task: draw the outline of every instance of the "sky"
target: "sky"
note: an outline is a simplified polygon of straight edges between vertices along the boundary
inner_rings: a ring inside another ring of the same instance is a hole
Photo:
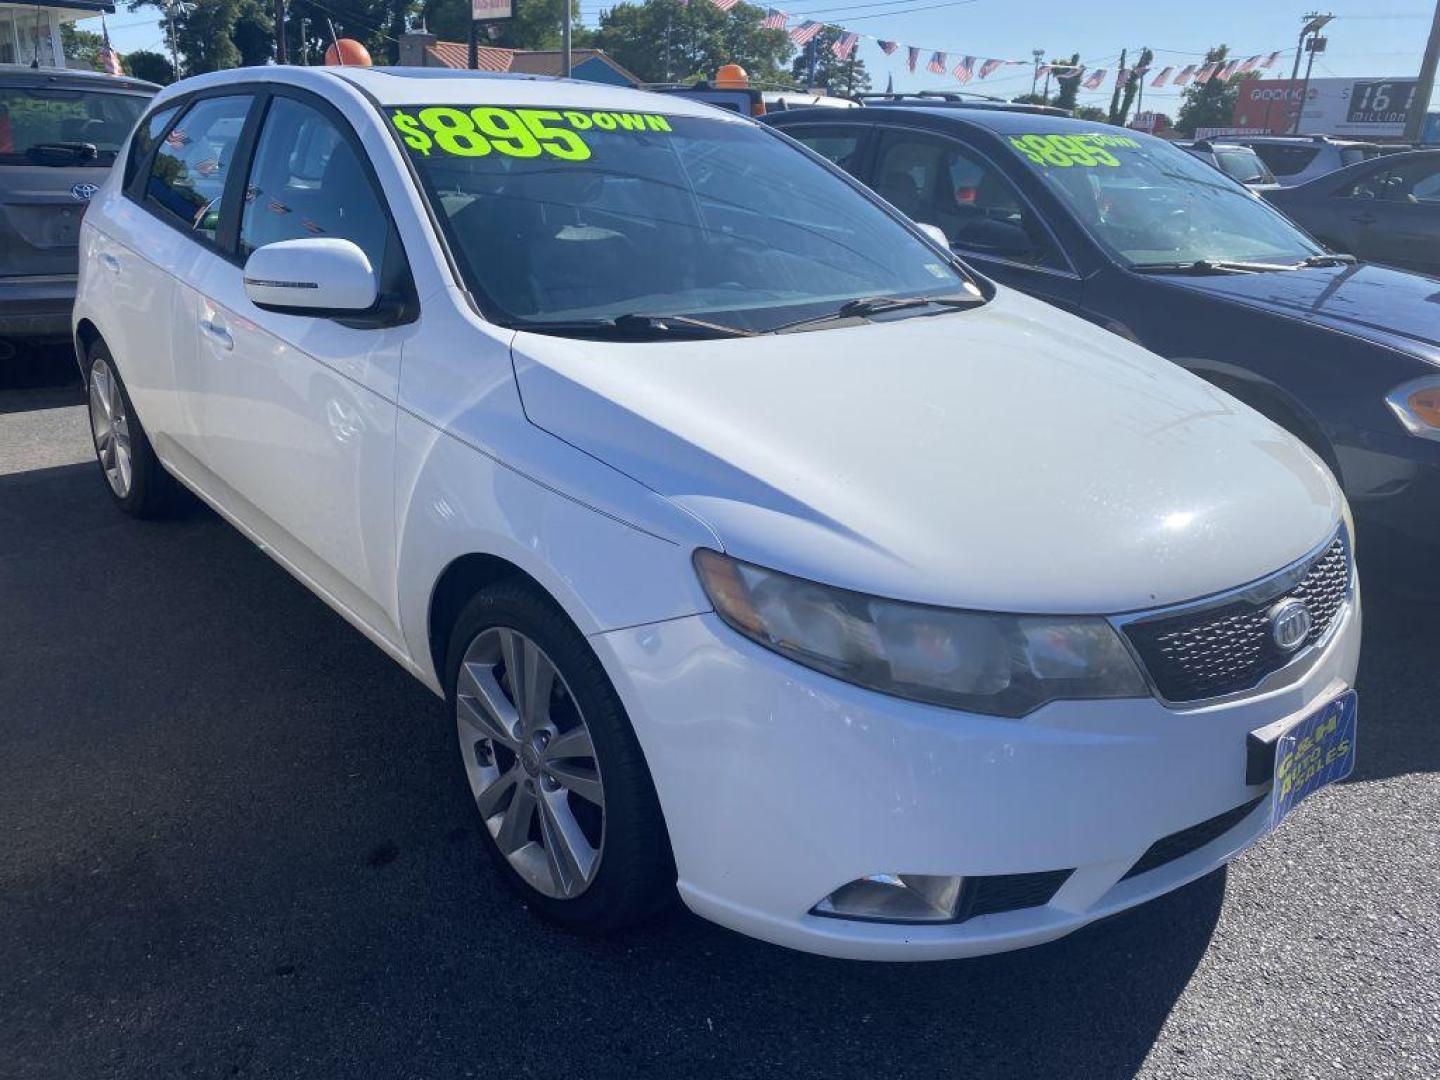
[[[1067,58],[1078,50],[1089,68],[1107,67],[1111,74],[1102,91],[1080,93],[1080,102],[1107,106],[1121,49],[1154,48],[1156,69],[1200,62],[1207,48],[1224,42],[1238,58],[1288,49],[1267,77],[1289,77],[1302,16],[1312,10],[1333,11],[1337,17],[1327,30],[1329,48],[1315,62],[1315,77],[1414,76],[1418,71],[1434,8],[1430,0],[1339,0],[1338,7],[1317,9],[1284,0],[1197,0],[1182,4],[1149,0],[932,0],[791,0],[791,26],[812,18],[863,34],[859,51],[878,91],[892,74],[896,90],[961,89],[1010,96],[1030,90],[1032,50],[1043,47],[1049,56]],[[155,13],[126,11],[122,8],[108,21],[113,43],[122,53],[140,49],[162,50],[163,42]],[[923,66],[932,51],[946,51],[951,69],[963,55],[1027,61],[961,87],[952,76],[931,75]],[[1144,106],[1173,114],[1178,107],[1179,91],[1145,89]],[[593,26],[609,0],[581,0],[583,21]],[[913,75],[905,67],[906,45],[921,47],[925,54]],[[889,58],[876,45],[876,39],[896,40],[902,46]],[[98,18],[78,23],[82,28],[99,30]]]

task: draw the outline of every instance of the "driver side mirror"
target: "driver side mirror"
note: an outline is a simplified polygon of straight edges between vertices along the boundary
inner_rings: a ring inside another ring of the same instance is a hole
[[[363,312],[375,306],[378,296],[378,277],[366,254],[352,241],[335,238],[302,238],[269,244],[256,249],[247,259],[244,269],[244,284],[247,297],[263,310],[324,317],[338,314]]]

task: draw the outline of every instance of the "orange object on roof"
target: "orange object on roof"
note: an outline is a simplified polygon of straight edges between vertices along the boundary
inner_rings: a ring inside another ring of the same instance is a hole
[[[717,71],[714,86],[720,89],[744,89],[749,87],[748,73],[740,64],[730,63],[721,66]]]
[[[355,66],[368,67],[372,65],[372,59],[366,47],[357,40],[349,38],[340,38],[328,47],[324,55],[324,64],[331,66]]]

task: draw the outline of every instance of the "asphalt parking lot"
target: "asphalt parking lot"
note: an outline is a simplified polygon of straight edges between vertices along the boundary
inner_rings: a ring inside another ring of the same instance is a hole
[[[32,355],[0,365],[0,1075],[8,1077],[583,1077],[1437,1077],[1440,1067],[1440,592],[1360,548],[1367,595],[1358,768],[1351,781],[1314,796],[1280,830],[1230,867],[1172,895],[1043,948],[970,962],[890,966],[826,961],[750,941],[678,911],[660,924],[603,944],[575,940],[530,920],[485,861],[455,772],[453,738],[441,704],[218,518],[198,507],[171,522],[133,523],[113,510],[90,456],[82,399],[66,357]]]

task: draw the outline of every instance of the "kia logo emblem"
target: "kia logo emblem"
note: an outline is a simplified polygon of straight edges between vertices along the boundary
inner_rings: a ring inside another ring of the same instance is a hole
[[[91,183],[79,183],[72,186],[71,191],[72,196],[77,200],[82,201],[87,201],[91,199],[98,190],[98,185]]]
[[[1309,636],[1313,623],[1312,616],[1304,603],[1296,599],[1290,598],[1281,601],[1270,610],[1268,617],[1274,642],[1281,649],[1287,652],[1292,652],[1301,646]]]

